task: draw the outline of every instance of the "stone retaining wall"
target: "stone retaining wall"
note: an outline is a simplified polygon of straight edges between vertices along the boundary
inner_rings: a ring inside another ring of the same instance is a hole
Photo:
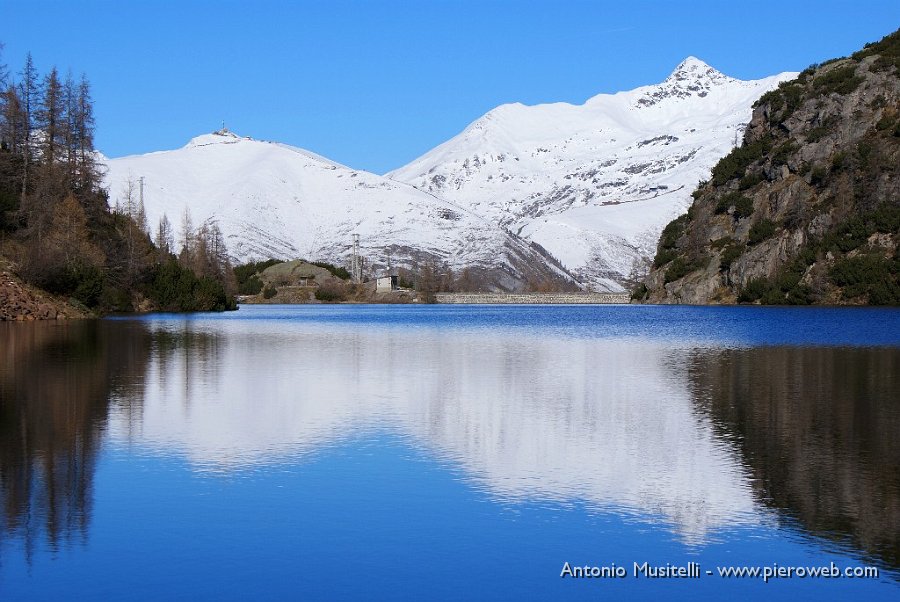
[[[446,304],[626,304],[630,302],[630,293],[625,293],[435,293],[437,303]]]

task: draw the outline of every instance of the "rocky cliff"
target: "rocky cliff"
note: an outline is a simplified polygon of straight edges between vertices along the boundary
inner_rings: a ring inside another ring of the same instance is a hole
[[[711,179],[698,187],[689,211],[669,224],[660,238],[652,270],[635,294],[636,299],[661,303],[716,303],[759,302],[767,304],[900,304],[900,86],[900,30],[850,56],[811,67],[758,99],[742,144],[713,167]]]

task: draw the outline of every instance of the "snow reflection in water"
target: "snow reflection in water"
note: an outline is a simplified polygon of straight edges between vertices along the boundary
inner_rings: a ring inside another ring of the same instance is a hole
[[[258,465],[285,462],[366,429],[385,428],[407,435],[424,448],[463,468],[463,473],[491,495],[504,500],[575,502],[667,519],[686,542],[701,543],[716,528],[759,519],[745,472],[734,449],[715,436],[709,418],[695,409],[686,381],[686,351],[681,347],[635,339],[570,338],[551,333],[494,330],[370,327],[282,322],[189,322],[151,323],[155,345],[143,385],[122,400],[110,420],[110,436],[169,454],[178,449],[200,470],[229,472]]]

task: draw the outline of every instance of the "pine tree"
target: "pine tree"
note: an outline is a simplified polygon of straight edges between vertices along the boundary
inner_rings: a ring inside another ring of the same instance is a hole
[[[3,87],[3,91],[0,94],[0,149],[14,154],[18,154],[20,134],[19,129],[21,109],[17,93],[13,86]]]
[[[62,89],[63,122],[62,127],[62,150],[66,167],[67,182],[70,188],[76,182],[76,174],[78,150],[76,116],[77,112],[78,94],[71,71],[68,71]]]
[[[40,92],[38,84],[38,74],[34,66],[30,51],[26,56],[25,64],[21,73],[21,78],[18,85],[18,96],[20,104],[21,118],[21,151],[23,158],[21,196],[23,206],[29,185],[29,167],[34,157],[33,138],[32,134],[35,126],[35,114],[40,98]]]
[[[5,46],[1,41],[0,44],[0,90],[5,90],[8,84],[8,77],[9,75],[7,66],[3,60],[3,53]]]
[[[3,61],[3,51],[4,45],[0,42],[0,151],[5,150],[10,150],[10,145],[8,139],[9,135],[7,121],[7,107],[8,99],[7,95],[8,89],[8,70],[6,65]]]
[[[91,190],[97,181],[96,169],[93,152],[95,122],[93,114],[93,103],[90,91],[90,85],[86,75],[82,74],[78,90],[74,123],[75,132],[79,155],[78,160],[78,169],[79,185],[82,190]]]
[[[42,100],[39,106],[36,123],[41,131],[41,154],[44,165],[50,170],[54,168],[56,161],[60,160],[61,150],[65,145],[64,132],[65,117],[64,112],[64,100],[63,87],[60,82],[57,70],[54,66],[44,80]]]
[[[174,251],[174,239],[170,222],[165,214],[163,214],[159,222],[155,239],[155,244],[160,253],[161,257],[165,258]]]

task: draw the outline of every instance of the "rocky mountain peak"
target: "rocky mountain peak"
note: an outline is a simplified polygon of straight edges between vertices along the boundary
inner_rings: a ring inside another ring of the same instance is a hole
[[[664,100],[672,98],[683,99],[694,97],[702,98],[707,96],[712,89],[721,85],[736,81],[720,72],[696,57],[689,56],[679,64],[667,78],[660,84],[652,87],[636,101],[637,106],[642,107],[653,106]]]
[[[693,56],[689,56],[681,62],[665,80],[667,82],[680,82],[702,80],[711,80],[715,81],[728,80],[729,78],[703,61]]]

